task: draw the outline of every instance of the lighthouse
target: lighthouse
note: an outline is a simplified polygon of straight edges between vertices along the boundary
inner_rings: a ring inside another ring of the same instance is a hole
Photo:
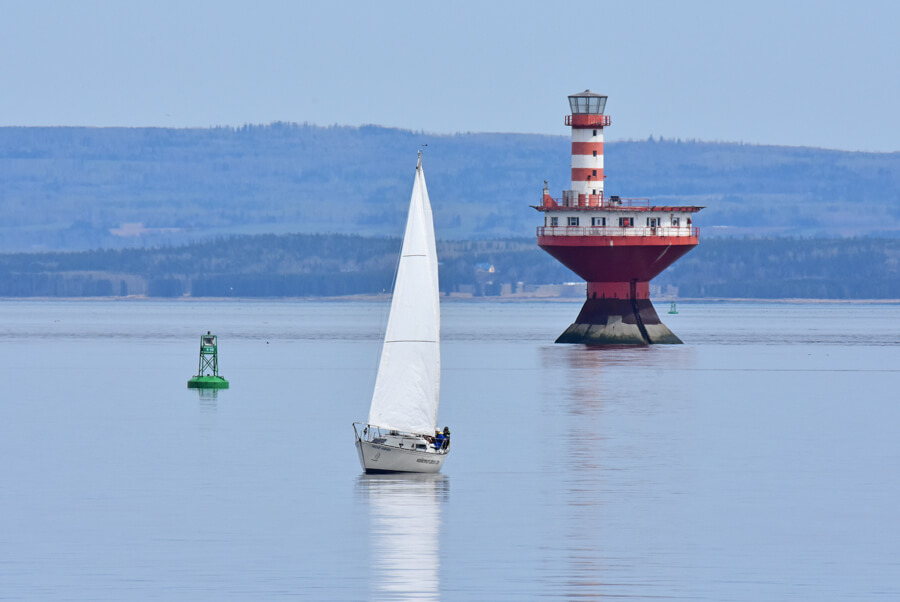
[[[544,214],[544,225],[537,228],[537,241],[539,246],[587,282],[587,298],[577,318],[557,339],[556,343],[578,343],[592,345],[677,344],[683,342],[662,323],[649,298],[649,281],[697,245],[699,241],[698,229],[693,225],[692,215],[703,208],[695,206],[654,206],[649,200],[606,195],[604,189],[603,133],[612,121],[605,111],[608,96],[586,91],[568,96],[571,114],[565,117],[565,124],[571,127],[571,187],[556,198],[551,195],[546,181],[540,205],[533,207]]]

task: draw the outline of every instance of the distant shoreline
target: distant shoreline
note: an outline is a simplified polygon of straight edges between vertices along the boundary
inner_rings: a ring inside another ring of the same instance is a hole
[[[134,295],[124,296],[76,297],[0,297],[0,302],[63,301],[100,301],[117,302],[128,301],[151,302],[183,302],[187,303],[236,301],[245,302],[270,302],[274,301],[293,302],[386,302],[390,300],[390,294],[378,295],[353,295],[326,297],[195,297],[188,296],[176,297],[153,297]],[[798,298],[770,299],[760,298],[650,298],[656,304],[673,303],[753,303],[776,304],[844,304],[849,305],[900,304],[900,299],[832,299]],[[477,296],[453,294],[448,296],[442,295],[440,300],[455,303],[476,303],[480,302],[499,303],[517,303],[540,302],[580,304],[584,302],[584,297],[555,297],[518,295],[496,296]]]

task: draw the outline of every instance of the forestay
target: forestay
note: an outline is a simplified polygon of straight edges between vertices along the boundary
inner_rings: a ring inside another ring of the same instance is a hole
[[[432,212],[420,158],[417,168],[388,322],[368,420],[370,425],[406,432],[422,434],[433,434],[436,428],[440,383],[440,353],[439,346],[440,316],[437,260]]]

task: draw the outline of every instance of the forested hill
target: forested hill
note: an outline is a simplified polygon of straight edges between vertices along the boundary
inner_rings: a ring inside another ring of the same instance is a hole
[[[0,251],[67,250],[177,245],[224,235],[271,233],[334,233],[400,236],[412,183],[417,148],[425,148],[424,163],[440,238],[466,240],[532,236],[541,216],[528,206],[538,203],[544,178],[556,196],[569,185],[569,139],[562,123],[559,136],[512,134],[476,134],[438,135],[378,127],[331,127],[278,123],[272,125],[203,129],[119,128],[0,128]],[[862,153],[815,149],[653,139],[635,142],[610,142],[605,145],[606,192],[626,197],[651,197],[655,202],[706,206],[695,220],[703,235],[900,236],[900,153]]]

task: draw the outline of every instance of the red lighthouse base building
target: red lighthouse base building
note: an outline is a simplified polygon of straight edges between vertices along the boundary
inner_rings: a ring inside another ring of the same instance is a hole
[[[538,245],[587,282],[587,298],[574,323],[557,339],[556,343],[613,344],[675,344],[683,342],[662,323],[649,298],[649,281],[699,243],[695,228],[689,227],[693,235],[683,236],[654,236],[651,232],[626,232],[626,228],[607,227],[603,230],[621,230],[620,235],[587,233],[597,228],[584,228],[584,233],[571,231],[574,227],[566,226],[563,233],[555,232],[560,228],[544,227],[538,230]],[[636,211],[634,207],[618,207],[608,210],[610,214]],[[673,210],[677,208],[648,207],[637,214],[653,210]],[[698,209],[678,207],[679,211]],[[641,231],[647,228],[632,228]]]
[[[537,241],[539,246],[587,282],[587,298],[577,318],[555,342],[560,343],[579,343],[593,345],[622,344],[677,344],[683,342],[661,322],[649,298],[649,281],[698,244],[700,235],[692,222],[692,214],[703,208],[694,206],[652,206],[647,199],[625,199],[615,196],[605,197],[603,190],[603,127],[610,125],[610,117],[603,114],[607,97],[587,91],[569,97],[572,114],[565,119],[572,128],[572,189],[564,191],[561,198],[553,199],[545,185],[542,201],[535,209],[544,213],[544,226],[538,228]]]

